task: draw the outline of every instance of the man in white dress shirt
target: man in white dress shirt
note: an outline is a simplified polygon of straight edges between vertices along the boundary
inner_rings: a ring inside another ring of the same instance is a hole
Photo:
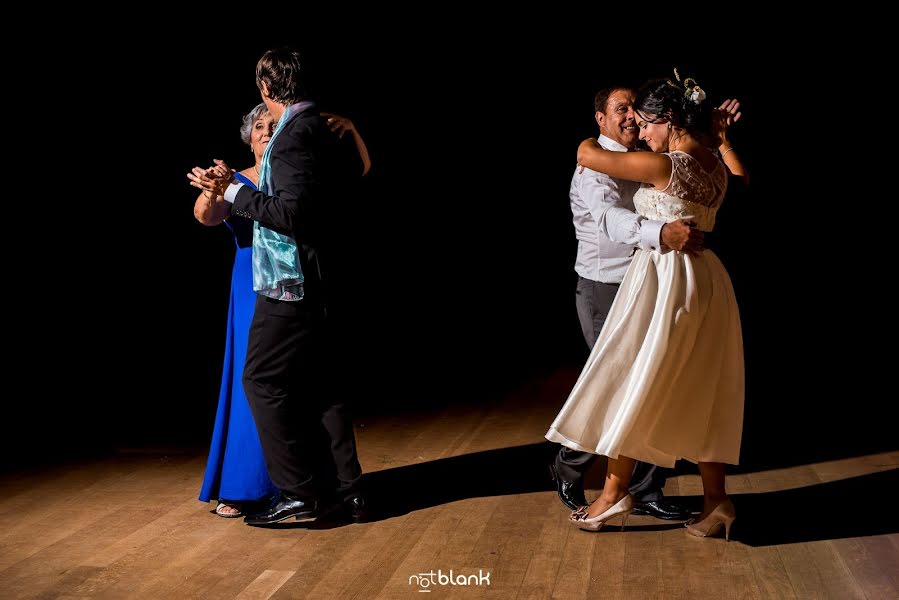
[[[667,223],[647,219],[635,213],[633,196],[641,184],[612,177],[578,165],[572,180],[569,195],[578,245],[575,267],[578,277],[576,304],[583,335],[590,349],[595,344],[636,248],[666,251],[671,249],[695,252],[702,250],[702,233],[682,221]],[[625,86],[602,89],[595,96],[595,117],[600,129],[599,144],[606,149],[623,152],[635,150],[639,133],[633,110],[634,92]],[[646,514],[665,519],[687,519],[690,513],[665,499],[662,492],[665,480],[664,469],[638,461],[630,489],[636,503],[634,514]],[[584,496],[583,478],[598,456],[562,446],[551,467],[561,501],[573,509],[588,504]]]

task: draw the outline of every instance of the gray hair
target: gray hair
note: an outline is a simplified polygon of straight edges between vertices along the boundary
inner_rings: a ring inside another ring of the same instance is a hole
[[[254,107],[248,114],[243,117],[240,131],[241,139],[249,146],[251,142],[251,134],[253,125],[264,113],[268,112],[268,108],[263,102]]]

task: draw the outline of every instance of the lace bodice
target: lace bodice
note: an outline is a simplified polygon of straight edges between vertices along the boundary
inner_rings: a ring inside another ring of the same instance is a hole
[[[647,187],[639,188],[634,197],[634,204],[637,212],[649,219],[667,222],[688,218],[695,223],[697,228],[703,231],[711,231],[714,226],[716,213],[722,202],[727,185],[727,170],[721,162],[710,172],[705,171],[696,159],[680,150],[665,154],[672,160],[672,174],[668,187],[663,190]]]

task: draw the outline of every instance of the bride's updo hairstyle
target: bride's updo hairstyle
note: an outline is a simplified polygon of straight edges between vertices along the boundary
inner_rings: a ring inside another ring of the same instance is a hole
[[[674,126],[683,128],[692,136],[698,139],[704,139],[712,134],[712,108],[710,102],[706,101],[706,94],[690,77],[683,82],[661,79],[652,80],[643,85],[637,92],[634,107],[635,112],[639,113],[638,118],[653,117],[647,121],[652,123],[669,122]]]

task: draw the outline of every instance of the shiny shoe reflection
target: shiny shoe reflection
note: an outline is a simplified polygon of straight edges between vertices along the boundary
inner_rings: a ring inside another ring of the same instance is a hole
[[[689,522],[685,524],[687,533],[699,537],[709,537],[719,532],[719,526],[723,526],[725,538],[729,542],[729,534],[731,526],[735,518],[735,510],[732,503],[729,499],[719,504],[704,520],[697,522]]]
[[[605,511],[594,517],[587,517],[587,513],[588,507],[582,507],[572,513],[570,520],[576,524],[580,529],[588,531],[598,531],[608,521],[618,516],[622,516],[622,530],[624,529],[628,515],[634,511],[634,501],[632,495],[628,494],[615,504]]]
[[[666,498],[662,498],[652,501],[635,501],[634,515],[648,515],[658,519],[669,520],[686,520],[693,516],[691,511]]]
[[[549,465],[551,479],[556,483],[558,495],[563,504],[575,511],[587,504],[584,493],[583,485],[583,481],[577,481],[565,480],[558,472],[554,464]]]
[[[320,511],[316,500],[296,498],[282,494],[275,497],[268,509],[258,513],[247,515],[244,519],[245,523],[252,526],[262,526],[275,524],[291,518],[298,520],[303,520],[317,517]]]

